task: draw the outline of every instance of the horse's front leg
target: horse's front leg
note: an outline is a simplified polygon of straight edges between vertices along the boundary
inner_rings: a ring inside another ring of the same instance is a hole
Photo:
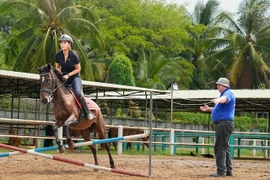
[[[65,132],[66,136],[67,143],[69,147],[67,147],[71,150],[74,150],[75,146],[75,145],[71,138],[69,130],[69,127],[72,122],[74,122],[75,117],[76,116],[72,115],[67,119],[69,120],[66,120],[63,127]]]
[[[63,145],[62,145],[58,135],[58,131],[57,131],[59,127],[57,125],[53,125],[53,129],[55,136],[56,142],[58,146],[58,149],[59,153],[64,153],[65,150],[64,149]]]

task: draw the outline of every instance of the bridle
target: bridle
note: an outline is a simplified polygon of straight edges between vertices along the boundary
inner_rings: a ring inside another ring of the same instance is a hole
[[[43,88],[39,91],[42,93],[44,91],[49,93],[48,103],[49,103],[53,100],[53,96],[54,92],[62,86],[66,81],[66,80],[62,83],[60,85],[56,86],[56,80],[54,76],[51,72],[48,72],[44,73],[40,73],[41,80],[43,76],[45,80],[45,76],[50,75],[51,75],[52,79],[52,81],[49,88]]]

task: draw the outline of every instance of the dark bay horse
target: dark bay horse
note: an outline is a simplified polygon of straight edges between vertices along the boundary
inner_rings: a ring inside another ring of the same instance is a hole
[[[143,130],[136,128],[123,128],[123,136],[126,136],[139,134],[143,134],[144,132]],[[111,127],[113,128],[109,128],[108,133],[108,138],[111,138],[118,137],[118,128],[117,128]],[[148,141],[149,139],[149,137],[145,137],[140,139],[143,141]],[[127,149],[130,148],[131,150],[131,142],[128,142],[127,145]],[[116,142],[113,142],[113,147],[114,145],[115,150],[117,150]],[[148,143],[144,143],[144,146],[145,144],[148,149],[149,145]]]
[[[53,101],[53,110],[55,117],[54,133],[56,138],[56,144],[57,142],[59,152],[63,154],[64,149],[60,142],[57,131],[58,127],[63,127],[67,140],[67,144],[72,151],[75,147],[70,135],[69,129],[79,131],[81,135],[85,141],[90,141],[90,133],[94,130],[98,135],[100,139],[106,139],[105,127],[105,123],[99,107],[95,102],[88,98],[87,99],[89,108],[96,118],[89,122],[82,114],[83,114],[82,110],[77,103],[75,98],[70,90],[64,84],[63,78],[63,74],[55,68],[51,64],[47,64],[37,69],[40,75],[40,85],[41,91],[40,91],[42,103],[46,105]],[[108,143],[105,143],[105,147],[107,151],[109,158],[111,168],[115,168],[114,161],[113,161]],[[88,145],[92,152],[94,157],[95,165],[98,165],[97,157],[96,153],[96,149],[94,145]]]

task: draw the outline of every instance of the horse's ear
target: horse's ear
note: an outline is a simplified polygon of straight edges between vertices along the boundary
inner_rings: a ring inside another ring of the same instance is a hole
[[[39,67],[36,67],[37,70],[40,74],[41,70]]]
[[[48,62],[47,67],[50,71],[52,69],[52,65],[49,63]]]

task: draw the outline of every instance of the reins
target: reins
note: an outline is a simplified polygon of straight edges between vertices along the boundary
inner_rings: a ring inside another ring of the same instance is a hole
[[[40,74],[41,78],[43,76],[45,76],[49,74],[53,77],[52,80],[53,81],[51,85],[50,89],[46,88],[41,89],[41,92],[44,91],[48,92],[50,94],[51,100],[52,98],[52,97],[55,91],[65,84],[65,82],[68,80],[64,80],[64,82],[57,86],[56,85],[55,86],[56,82],[54,75],[50,72],[46,73],[42,73]]]

